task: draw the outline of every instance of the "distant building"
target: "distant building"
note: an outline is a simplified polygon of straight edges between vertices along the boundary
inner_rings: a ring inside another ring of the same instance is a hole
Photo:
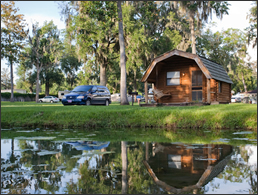
[[[14,92],[26,94],[27,93],[26,90],[22,89],[13,89]],[[6,93],[7,92],[11,93],[11,89],[4,89],[6,90],[1,90],[1,93]]]

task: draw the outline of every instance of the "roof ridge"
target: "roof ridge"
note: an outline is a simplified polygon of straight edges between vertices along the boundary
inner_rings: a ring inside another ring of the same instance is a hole
[[[219,65],[223,67],[222,65],[216,62],[205,57],[197,55],[200,57],[210,61]]]

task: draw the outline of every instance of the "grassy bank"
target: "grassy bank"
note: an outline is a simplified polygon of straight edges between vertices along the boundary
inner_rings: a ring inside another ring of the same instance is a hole
[[[168,128],[173,129],[177,128],[196,129],[246,129],[257,130],[257,105],[237,103],[237,104],[202,106],[170,107],[141,107],[136,104],[127,106],[121,106],[117,103],[113,103],[109,106],[64,106],[60,103],[54,104],[46,103],[24,102],[16,102],[12,103],[8,102],[1,102],[1,123],[2,127],[44,127],[67,128],[146,128],[150,127],[161,128]]]

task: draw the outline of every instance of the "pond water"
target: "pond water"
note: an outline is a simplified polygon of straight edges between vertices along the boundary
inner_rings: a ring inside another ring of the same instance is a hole
[[[49,130],[2,129],[1,134],[1,194],[30,194],[58,194],[62,193],[77,194],[166,194],[170,193],[183,194],[240,194],[257,193],[257,140],[252,132],[237,131],[231,132],[229,136],[217,136],[209,137],[210,129],[205,136],[196,140],[191,143],[185,139],[172,133],[175,139],[168,140],[168,134],[160,134],[158,139],[148,137],[148,134],[139,136],[136,138],[120,140],[100,135],[105,133],[97,131],[87,132],[76,130]],[[123,129],[115,131],[124,134]]]

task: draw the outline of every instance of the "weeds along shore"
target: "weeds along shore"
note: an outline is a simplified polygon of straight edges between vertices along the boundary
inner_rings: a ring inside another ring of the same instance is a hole
[[[65,128],[142,128],[191,129],[240,129],[257,130],[257,104],[245,104],[241,103],[200,106],[185,106],[171,107],[167,106],[153,107],[141,107],[137,104],[125,106],[120,106],[118,102],[114,102],[108,106],[64,106],[60,103],[52,103],[18,102],[1,102],[1,127],[40,127]]]

